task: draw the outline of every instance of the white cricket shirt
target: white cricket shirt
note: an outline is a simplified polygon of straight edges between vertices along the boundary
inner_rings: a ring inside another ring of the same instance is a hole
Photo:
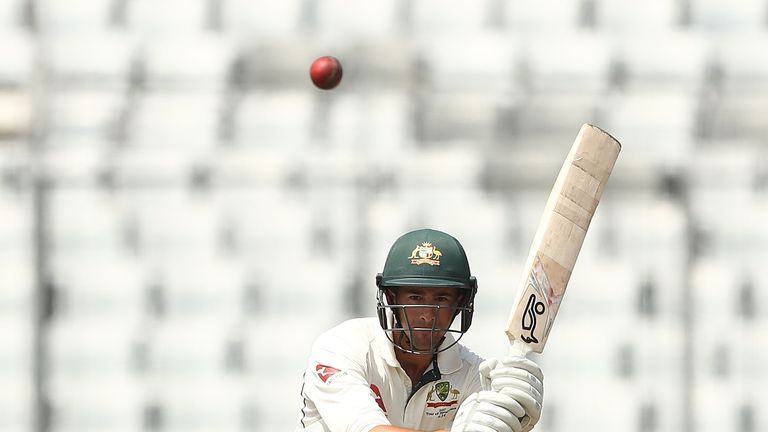
[[[430,366],[418,383],[412,383],[395,356],[394,348],[376,318],[361,318],[346,321],[322,334],[314,344],[301,392],[305,403],[295,431],[367,432],[377,425],[389,425],[426,431],[449,429],[459,406],[469,395],[480,390],[479,365],[482,359],[459,343],[436,356],[437,370]],[[443,344],[451,344],[455,339],[448,333]]]

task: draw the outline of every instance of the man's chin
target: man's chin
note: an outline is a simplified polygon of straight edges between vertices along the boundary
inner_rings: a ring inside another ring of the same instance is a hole
[[[421,340],[423,341],[418,340],[414,344],[405,332],[402,332],[398,342],[398,345],[402,348],[409,351],[424,352],[431,352],[435,350],[439,345],[439,340],[443,338],[439,338],[436,342],[432,343],[432,339],[430,337],[428,341]]]

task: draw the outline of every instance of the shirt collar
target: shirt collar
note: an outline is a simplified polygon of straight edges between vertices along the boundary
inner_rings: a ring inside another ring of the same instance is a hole
[[[461,366],[461,362],[459,345],[452,333],[447,333],[441,346],[454,344],[451,347],[444,351],[438,353],[437,358],[438,364],[440,369],[443,374],[448,374],[453,373],[459,370]]]
[[[392,367],[398,367],[399,363],[396,358],[394,350],[395,350],[394,344],[389,340],[385,331],[379,326],[374,342],[376,345],[376,349],[388,365]]]

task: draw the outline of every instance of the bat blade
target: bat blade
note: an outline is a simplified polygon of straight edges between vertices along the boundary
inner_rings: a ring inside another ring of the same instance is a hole
[[[516,299],[508,321],[506,332],[515,350],[524,353],[534,351],[539,353],[543,351],[577,258],[591,221],[621,148],[620,143],[604,131],[592,125],[583,124],[559,173],[549,197],[531,247],[518,290]]]

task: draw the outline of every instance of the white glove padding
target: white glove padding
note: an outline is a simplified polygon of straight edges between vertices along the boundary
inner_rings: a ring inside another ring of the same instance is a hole
[[[507,356],[501,360],[495,359],[488,359],[481,363],[480,368],[481,381],[483,388],[509,396],[516,400],[525,410],[525,415],[521,416],[522,432],[530,431],[540,418],[543,404],[543,373],[538,365],[530,359],[520,356]]]
[[[491,391],[480,391],[469,396],[459,408],[450,430],[452,432],[522,432],[522,427],[518,418],[525,416],[525,410],[516,400],[504,394]]]

